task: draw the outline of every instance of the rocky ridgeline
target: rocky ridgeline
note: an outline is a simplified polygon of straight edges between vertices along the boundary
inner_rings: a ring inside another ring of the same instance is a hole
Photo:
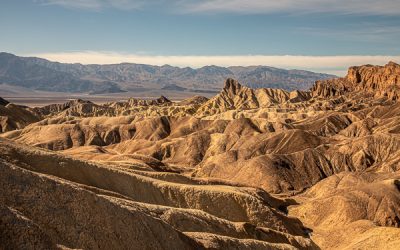
[[[78,105],[82,105],[86,104],[89,105],[93,105],[93,103],[89,101],[85,101],[80,99],[74,99],[62,104],[53,104],[42,107],[37,108],[33,108],[33,112],[34,112],[41,116],[45,116],[61,112],[65,110]]]
[[[367,65],[350,67],[347,76],[343,78],[334,79],[317,81],[311,90],[314,97],[334,97],[346,94],[346,93],[363,92],[366,94],[370,94],[376,97],[386,97],[391,100],[398,100],[400,96],[400,65],[394,62],[390,62],[384,66],[379,66]]]
[[[251,109],[264,108],[279,104],[305,101],[309,100],[311,97],[310,93],[305,91],[298,91],[298,90],[290,92],[280,89],[263,88],[261,89],[252,89],[242,85],[237,81],[230,78],[226,80],[224,87],[220,93],[201,106],[196,113],[198,117],[213,115],[231,110],[246,110]]]
[[[129,99],[128,103],[132,106],[137,106],[137,105],[141,106],[158,105],[167,105],[172,103],[169,99],[164,96],[162,96],[154,100],[146,100],[133,98]]]

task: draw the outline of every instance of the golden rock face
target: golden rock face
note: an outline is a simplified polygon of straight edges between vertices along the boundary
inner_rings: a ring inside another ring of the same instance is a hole
[[[76,248],[125,249],[129,248],[174,249],[228,248],[247,249],[340,249],[369,248],[396,249],[400,242],[400,105],[397,101],[400,70],[400,66],[393,62],[382,67],[368,65],[350,68],[346,78],[317,81],[310,91],[286,91],[278,89],[252,89],[241,85],[233,79],[228,79],[220,93],[210,99],[198,96],[179,102],[173,102],[164,97],[154,100],[131,99],[125,102],[114,102],[101,105],[81,100],[35,108],[24,107],[12,104],[0,105],[1,134],[0,139],[0,229],[0,248],[7,245],[16,248]]]
[[[337,79],[318,81],[314,86],[312,90],[313,96],[328,97],[342,95],[346,93],[356,92],[362,92],[366,94],[371,94],[378,98],[381,97],[386,97],[392,100],[398,100],[400,91],[400,65],[393,62],[390,62],[384,66],[377,66],[367,65],[350,67],[346,77]]]

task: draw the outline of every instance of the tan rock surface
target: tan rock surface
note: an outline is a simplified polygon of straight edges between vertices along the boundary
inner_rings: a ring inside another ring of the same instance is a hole
[[[47,151],[40,150],[1,140],[0,147],[2,153],[0,157],[1,171],[0,203],[8,208],[5,213],[16,210],[41,228],[49,238],[49,243],[42,244],[58,244],[73,248],[125,249],[131,247],[146,249],[160,248],[189,249],[206,247],[206,243],[192,240],[180,232],[207,232],[212,234],[232,236],[246,239],[247,244],[261,244],[257,241],[264,241],[262,249],[276,245],[286,249],[288,242],[302,248],[312,246],[312,242],[306,238],[303,227],[297,219],[287,217],[277,209],[281,201],[273,198],[260,190],[220,185],[205,185],[187,178],[185,183],[174,180],[178,177],[163,176],[142,174],[138,171],[80,161]],[[280,241],[270,241],[269,234],[279,235]],[[219,249],[229,242],[228,238],[222,237]],[[38,233],[32,237],[41,238],[39,231]],[[202,227],[199,221],[208,226]],[[263,228],[272,228],[271,232]],[[40,204],[32,207],[32,203]]]
[[[377,174],[367,173],[342,173],[330,177],[320,182],[304,193],[296,197],[296,199],[299,205],[289,207],[290,214],[296,216],[308,226],[313,229],[312,238],[322,249],[336,249],[373,248],[380,249],[380,246],[386,249],[397,249],[396,243],[400,242],[400,171],[392,174],[381,173]],[[333,233],[335,237],[329,237]]]
[[[384,66],[379,66],[367,65],[350,67],[347,76],[344,78],[329,80],[317,81],[312,90],[313,96],[317,96],[326,97],[343,95],[343,94],[354,91],[362,91],[377,97],[386,97],[393,100],[398,100],[400,91],[400,65],[394,62],[390,62]]]
[[[39,121],[41,117],[32,112],[28,109],[24,107],[9,103],[5,105],[0,105],[0,133],[24,128],[26,126],[32,123]]]
[[[128,248],[129,244],[142,248],[152,247],[182,249],[204,248],[267,249],[317,248],[328,249],[395,249],[399,242],[400,212],[400,106],[398,100],[399,65],[390,63],[385,66],[363,66],[350,68],[347,77],[316,82],[311,91],[286,91],[274,89],[252,89],[241,85],[233,79],[228,79],[220,93],[209,100],[198,96],[176,103],[164,97],[153,100],[132,99],[102,105],[80,100],[33,109],[8,104],[0,107],[6,120],[21,121],[20,125],[8,128],[0,136],[0,160],[2,165],[0,210],[4,217],[0,226],[13,224],[1,237],[15,246],[45,246],[49,248]],[[26,235],[26,240],[11,240],[16,235]],[[79,229],[73,229],[71,225],[82,225]],[[31,206],[39,201],[41,206]]]

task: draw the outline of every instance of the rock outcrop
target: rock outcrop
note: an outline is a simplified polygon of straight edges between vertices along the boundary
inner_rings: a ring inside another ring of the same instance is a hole
[[[205,103],[197,110],[196,115],[199,116],[208,116],[213,115],[231,110],[241,110],[261,108],[265,108],[275,104],[281,104],[287,102],[296,102],[307,101],[311,97],[309,93],[301,91],[288,92],[280,89],[252,89],[241,85],[240,83],[233,79],[227,79],[225,83],[224,87],[220,93]]]
[[[74,99],[76,100],[71,100],[65,103],[61,104],[53,104],[42,107],[37,108],[33,108],[33,111],[37,113],[42,116],[53,115],[57,114],[65,110],[81,105],[95,105],[95,104],[89,101],[85,101],[80,99]]]
[[[130,98],[128,101],[129,105],[134,106],[141,106],[158,105],[162,105],[169,104],[172,102],[164,96],[162,96],[157,99],[153,100],[143,100],[134,98]]]
[[[179,102],[180,105],[201,105],[209,100],[209,99],[203,96],[195,96],[188,98]]]
[[[4,105],[0,105],[0,133],[6,132],[18,129],[21,129],[32,123],[39,121],[42,118],[34,112],[32,112],[29,108],[9,103],[3,99],[4,101],[0,100]]]
[[[313,96],[328,97],[340,96],[346,93],[359,92],[372,95],[376,97],[385,97],[391,100],[398,100],[400,95],[400,65],[394,62],[390,62],[384,66],[379,66],[367,65],[350,67],[347,76],[343,78],[328,80],[317,81],[315,85],[313,86],[312,91]]]

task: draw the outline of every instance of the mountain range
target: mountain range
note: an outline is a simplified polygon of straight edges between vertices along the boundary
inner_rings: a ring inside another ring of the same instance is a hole
[[[127,92],[139,92],[155,90],[168,91],[210,93],[217,93],[226,78],[235,78],[248,87],[257,88],[279,88],[287,90],[305,90],[310,88],[316,80],[335,78],[334,75],[323,74],[300,70],[288,70],[265,66],[254,66],[244,67],[238,66],[230,67],[208,66],[196,69],[188,67],[181,68],[168,65],[156,66],[141,64],[127,63],[104,65],[93,64],[89,65],[77,64],[69,64],[49,61],[45,59],[33,57],[20,57],[3,51],[0,55],[0,84],[4,84],[36,90],[55,92],[85,93],[96,94]]]

